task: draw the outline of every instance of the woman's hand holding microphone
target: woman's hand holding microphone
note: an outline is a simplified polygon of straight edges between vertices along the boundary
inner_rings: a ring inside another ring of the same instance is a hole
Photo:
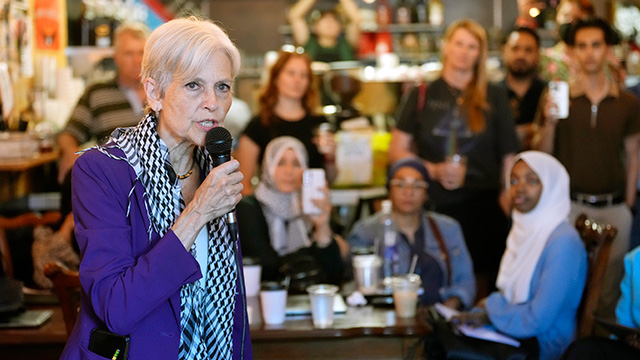
[[[233,210],[242,198],[241,193],[243,186],[241,182],[244,178],[243,174],[238,171],[239,164],[237,160],[231,158],[231,160],[212,169],[212,170],[195,192],[192,201],[187,204],[185,209],[172,228],[177,237],[181,240],[186,249],[190,249],[197,235],[204,225],[212,220],[225,215]]]

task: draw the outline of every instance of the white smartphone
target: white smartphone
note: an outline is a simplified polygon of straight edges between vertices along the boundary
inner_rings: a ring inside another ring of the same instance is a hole
[[[321,214],[322,210],[317,207],[313,204],[312,199],[320,199],[324,198],[324,194],[321,189],[326,186],[326,178],[324,169],[318,168],[313,169],[308,169],[303,172],[302,199],[302,203],[303,213],[312,215]]]
[[[569,87],[567,81],[550,81],[548,85],[549,89],[549,93],[551,98],[554,102],[556,104],[556,108],[554,110],[554,115],[559,119],[566,119],[569,115]]]

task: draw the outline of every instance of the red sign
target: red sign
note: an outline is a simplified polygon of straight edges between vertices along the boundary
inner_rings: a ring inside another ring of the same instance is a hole
[[[34,16],[36,47],[40,50],[60,50],[60,21],[58,0],[35,0]]]

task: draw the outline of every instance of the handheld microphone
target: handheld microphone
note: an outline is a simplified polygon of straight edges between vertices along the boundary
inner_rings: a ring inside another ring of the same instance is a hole
[[[230,153],[233,139],[230,133],[226,128],[220,127],[214,127],[207,132],[205,140],[205,146],[210,155],[214,167],[218,166],[229,161],[231,157]],[[235,224],[236,222],[235,212],[233,210],[225,215],[229,224]]]
[[[210,155],[214,167],[218,166],[229,161],[233,138],[228,130],[222,127],[214,127],[207,132],[205,140],[205,146]],[[235,242],[235,255],[237,268],[242,269],[238,247],[238,226],[234,209],[230,212],[226,214],[227,223],[232,242]],[[244,277],[241,273],[238,278],[243,304],[242,308],[243,316],[243,320],[241,348],[241,359],[244,359],[245,336],[246,332],[245,328],[248,323]]]
[[[230,133],[226,128],[220,127],[214,127],[207,132],[205,140],[206,148],[211,157],[214,167],[218,166],[230,160],[230,155],[233,139]]]

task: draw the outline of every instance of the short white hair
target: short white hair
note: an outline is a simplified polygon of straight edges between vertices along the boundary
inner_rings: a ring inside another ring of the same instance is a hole
[[[207,62],[213,54],[220,51],[226,55],[231,63],[232,77],[236,76],[239,71],[241,62],[239,51],[222,28],[211,21],[193,17],[175,19],[165,23],[153,31],[147,40],[144,52],[141,75],[143,80],[149,77],[155,80],[160,96],[164,96],[165,91],[174,79],[183,79],[194,76],[207,66]]]
[[[129,34],[134,38],[142,40],[146,40],[150,32],[147,26],[141,23],[137,22],[125,22],[118,26],[114,32],[114,41],[113,46],[116,50],[120,42],[120,37],[124,34]]]

